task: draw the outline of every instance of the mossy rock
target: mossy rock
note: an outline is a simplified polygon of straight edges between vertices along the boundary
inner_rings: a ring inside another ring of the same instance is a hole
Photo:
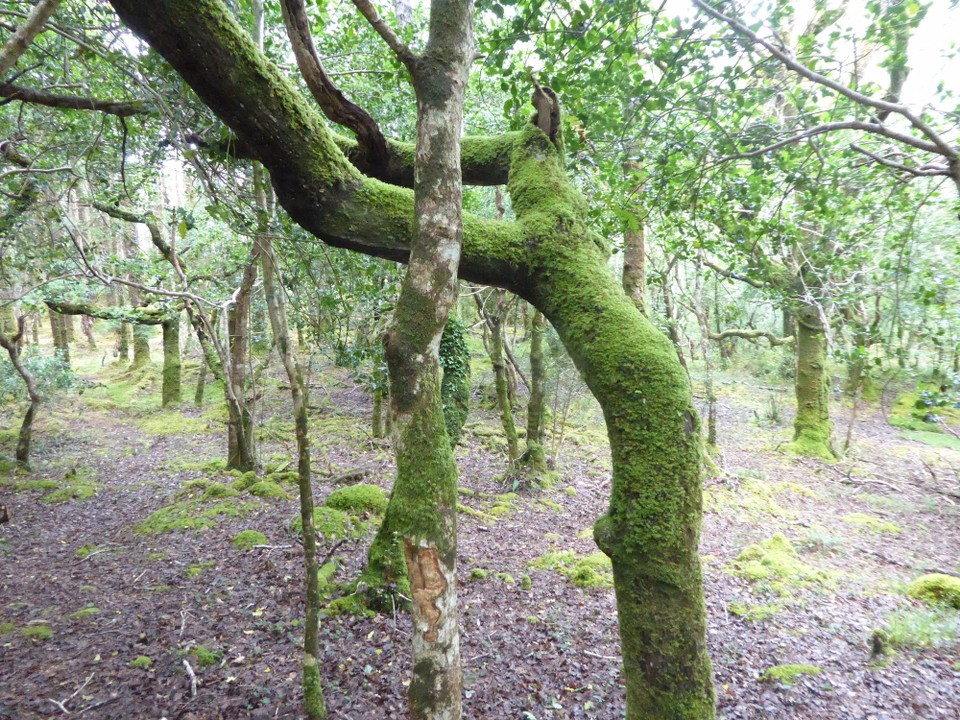
[[[324,503],[326,507],[332,508],[356,515],[367,513],[380,516],[384,514],[387,508],[388,500],[383,490],[379,486],[368,484],[359,484],[335,489],[326,499]]]
[[[509,515],[516,511],[516,504],[519,499],[519,495],[513,492],[509,492],[495,496],[494,502],[486,512],[489,515],[497,518]]]
[[[231,541],[239,550],[250,550],[256,545],[263,545],[267,544],[267,537],[261,532],[253,530],[244,530],[233,537]]]
[[[960,610],[960,578],[938,573],[932,573],[917,578],[910,583],[907,589],[908,596],[931,605],[945,605]]]
[[[317,535],[327,540],[358,539],[363,536],[369,527],[369,524],[338,509],[324,506],[314,509],[314,525]],[[291,523],[291,529],[298,534],[302,533],[302,520],[298,515]]]
[[[801,677],[808,676],[815,676],[822,673],[822,669],[816,666],[800,664],[788,664],[770,667],[762,674],[761,679],[767,682],[778,682],[786,686],[790,686],[796,683]]]
[[[289,500],[289,497],[285,490],[278,484],[270,480],[262,480],[246,488],[248,493],[263,499]]]
[[[840,518],[846,523],[857,526],[876,533],[897,534],[901,533],[901,528],[894,523],[875,516],[862,513],[850,513]]]

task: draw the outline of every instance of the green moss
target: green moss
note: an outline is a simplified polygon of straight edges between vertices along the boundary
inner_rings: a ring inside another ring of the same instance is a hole
[[[569,496],[575,496],[577,493],[577,489],[573,486],[566,486],[563,490],[563,492]]]
[[[332,616],[343,615],[354,615],[362,617],[374,617],[375,613],[368,608],[363,597],[356,594],[351,594],[336,599],[329,603],[326,609],[327,613]]]
[[[748,547],[739,554],[733,565],[733,573],[750,581],[768,584],[773,590],[787,595],[786,587],[805,587],[813,585],[828,585],[833,582],[830,573],[801,562],[795,549],[788,539],[782,533],[777,533],[770,539]]]
[[[58,489],[61,485],[61,481],[50,479],[38,479],[36,480],[30,480],[15,482],[12,488],[14,492],[31,491],[44,491]]]
[[[761,679],[767,682],[778,682],[784,685],[789,686],[794,685],[802,676],[815,676],[822,673],[822,669],[816,666],[800,664],[789,664],[770,667],[762,674]]]
[[[170,412],[156,413],[140,421],[140,428],[146,433],[159,436],[174,435],[192,435],[203,434],[208,431],[208,424],[207,419],[185,416],[175,410]]]
[[[129,663],[130,667],[141,669],[149,670],[153,664],[153,660],[149,656],[141,655],[136,658]]]
[[[215,562],[211,561],[206,561],[202,562],[196,563],[187,566],[184,572],[185,575],[189,580],[197,577],[207,570],[215,566]]]
[[[458,319],[451,317],[444,328],[439,349],[440,364],[443,372],[441,383],[441,399],[447,434],[450,440],[451,446],[456,446],[460,439],[469,410],[470,392],[470,354],[465,340],[463,325]]]
[[[325,506],[357,515],[367,513],[380,516],[385,513],[388,502],[384,491],[376,485],[364,484],[360,484],[336,489],[328,496],[324,503]]]
[[[504,572],[498,572],[495,577],[508,585],[513,585],[517,583],[511,574]]]
[[[850,513],[840,518],[846,523],[860,527],[876,533],[897,534],[901,532],[901,528],[894,523],[875,516],[862,513]]]
[[[47,625],[31,625],[23,628],[19,631],[19,635],[26,638],[37,641],[44,641],[53,637],[53,630]]]
[[[516,504],[520,497],[515,493],[511,492],[496,496],[492,505],[486,510],[487,514],[496,517],[501,517],[509,515],[516,511]]]
[[[319,593],[323,594],[327,592],[331,582],[339,566],[339,560],[333,559],[323,564],[317,571]]]
[[[283,488],[275,482],[268,480],[263,480],[254,484],[247,488],[248,492],[253,495],[265,499],[289,500],[289,496]]]
[[[88,557],[95,552],[97,552],[99,548],[93,545],[85,544],[79,548],[74,552],[74,556],[80,559],[84,559]]]
[[[922,443],[931,447],[940,448],[946,448],[960,451],[960,440],[954,436],[927,430],[921,430],[910,429],[902,431],[901,436],[907,439]],[[927,422],[923,425],[929,425]]]
[[[218,650],[211,650],[201,645],[190,648],[189,653],[196,659],[197,669],[201,671],[208,667],[219,664],[223,658],[222,652]]]
[[[327,714],[320,678],[320,674],[316,659],[311,655],[305,653],[303,664],[303,682],[304,710],[307,720],[326,720]]]
[[[138,534],[157,534],[167,532],[189,530],[200,530],[215,527],[220,517],[242,517],[258,507],[255,503],[238,502],[232,497],[207,505],[198,500],[187,500],[176,502],[161,508],[136,525],[135,529]]]
[[[458,512],[487,522],[494,523],[496,522],[496,518],[483,512],[470,507],[462,503],[458,502],[456,506]]]
[[[263,545],[267,544],[267,538],[263,533],[253,530],[244,530],[234,536],[231,541],[239,550],[250,550],[256,545]]]
[[[554,511],[555,512],[561,513],[565,510],[561,504],[547,498],[540,498],[536,501],[542,506]]]
[[[369,528],[370,524],[337,509],[324,506],[314,509],[314,526],[318,537],[328,540],[357,539],[363,536]],[[298,515],[291,523],[291,529],[298,534],[302,532],[302,520]]]
[[[473,568],[470,573],[470,580],[481,580],[486,579],[489,573],[486,569],[482,568]]]
[[[528,591],[532,589],[532,580],[529,575],[523,575],[521,578],[521,590]]]
[[[921,576],[912,581],[907,588],[907,594],[911,597],[933,605],[946,605],[960,610],[960,578],[938,573],[934,573]]]
[[[888,618],[883,629],[875,631],[875,635],[891,647],[896,648],[927,649],[955,645],[960,639],[960,615],[954,610],[941,605],[929,608],[895,610]]]
[[[7,621],[3,622],[0,622],[0,635],[4,635],[12,633],[15,628],[15,624],[11,621]]]
[[[758,519],[764,516],[779,517],[790,517],[793,513],[781,506],[777,500],[781,496],[792,494],[810,497],[816,495],[805,487],[796,483],[780,482],[771,482],[761,479],[743,479],[738,489],[723,487],[708,488],[703,491],[705,509],[723,514],[733,514]]]
[[[236,489],[240,491],[245,491],[256,483],[260,481],[260,479],[255,471],[249,471],[244,473],[243,473],[235,480],[233,484]]]
[[[773,604],[751,604],[735,602],[730,604],[728,608],[731,613],[752,622],[760,622],[768,619],[781,610],[780,606]]]
[[[92,605],[87,606],[69,614],[68,617],[72,619],[81,619],[95,615],[100,613],[100,609]]]
[[[611,561],[603,552],[594,552],[589,555],[579,557],[572,551],[548,552],[531,563],[531,567],[555,571],[567,578],[575,586],[583,588],[602,588],[611,587],[613,582]]]

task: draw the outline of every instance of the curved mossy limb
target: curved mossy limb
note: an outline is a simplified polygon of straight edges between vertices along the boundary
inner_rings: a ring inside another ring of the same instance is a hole
[[[712,670],[706,647],[706,619],[698,545],[702,510],[701,437],[689,381],[669,340],[641,315],[611,276],[601,242],[593,242],[585,223],[586,203],[566,178],[562,156],[542,132],[530,125],[514,153],[509,186],[513,206],[528,235],[529,261],[535,281],[530,299],[549,318],[604,412],[612,450],[613,486],[608,512],[595,524],[597,545],[611,558],[618,607],[629,720],[704,720],[715,716]]]
[[[830,378],[827,368],[828,353],[827,338],[818,322],[815,309],[806,308],[797,315],[797,368],[795,385],[797,405],[797,412],[794,423],[794,440],[785,447],[788,452],[829,461],[838,459],[832,441],[833,424],[829,415]]]
[[[470,357],[464,335],[464,327],[460,320],[452,317],[448,320],[441,337],[439,352],[441,367],[443,371],[441,386],[441,397],[447,433],[452,447],[458,443],[469,412],[470,390]]]

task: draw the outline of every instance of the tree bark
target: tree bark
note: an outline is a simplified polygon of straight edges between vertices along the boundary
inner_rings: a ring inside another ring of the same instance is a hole
[[[837,458],[832,439],[832,422],[829,415],[830,376],[827,370],[828,352],[827,339],[816,308],[806,307],[796,313],[797,343],[796,348],[797,360],[795,388],[797,405],[797,412],[794,423],[794,440],[786,448],[798,454],[832,460]]]
[[[521,461],[533,472],[539,474],[548,471],[543,447],[544,429],[546,371],[543,349],[543,340],[545,332],[545,321],[540,310],[535,310],[530,321],[530,395],[527,406],[526,429],[526,449]]]
[[[95,338],[93,332],[93,318],[89,316],[85,315],[81,317],[81,326],[88,343],[88,348],[92,351],[97,349]]]
[[[253,416],[248,395],[247,378],[250,308],[253,286],[256,279],[259,260],[255,249],[246,267],[232,305],[228,311],[228,326],[230,362],[227,377],[232,390],[233,403],[228,398],[228,458],[227,467],[245,472],[256,469],[253,428]]]
[[[513,409],[509,389],[509,381],[505,356],[503,330],[505,292],[501,290],[494,290],[484,303],[479,295],[475,295],[478,310],[484,321],[484,343],[494,372],[495,388],[498,408],[507,445],[509,467],[512,472],[519,457],[519,440],[513,416]],[[492,304],[493,310],[487,310],[486,301]]]
[[[174,317],[162,323],[163,357],[162,384],[162,407],[179,404],[181,400],[181,362],[179,341],[180,331],[180,322],[179,317]]]
[[[0,329],[0,346],[5,349],[15,370],[24,382],[30,403],[22,421],[15,453],[15,459],[18,466],[25,470],[31,469],[29,460],[32,436],[32,425],[37,410],[42,400],[36,387],[35,380],[20,360],[20,342],[25,332],[25,317],[20,317],[16,333],[12,338]]]
[[[442,373],[441,396],[447,433],[452,447],[457,446],[469,411],[470,395],[470,357],[464,336],[464,327],[458,319],[451,317],[446,324],[440,342],[439,355]]]
[[[646,254],[644,229],[637,218],[637,228],[630,227],[624,228],[624,261],[622,281],[624,290],[642,314],[648,315],[646,296]]]
[[[67,339],[65,319],[63,315],[50,309],[49,314],[52,338],[55,355],[59,358],[69,367],[70,363],[70,350],[69,343]]]
[[[42,32],[47,21],[60,4],[61,0],[40,0],[23,23],[16,30],[0,50],[0,79],[4,76],[16,63],[39,33]]]

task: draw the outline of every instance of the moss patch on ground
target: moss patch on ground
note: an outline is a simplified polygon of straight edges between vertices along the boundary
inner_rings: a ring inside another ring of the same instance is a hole
[[[599,551],[583,556],[577,556],[573,551],[560,551],[547,553],[531,562],[530,567],[554,571],[564,576],[575,586],[583,588],[608,588],[613,586],[612,566],[609,557]]]
[[[779,594],[789,595],[788,587],[807,587],[815,585],[832,585],[833,577],[829,572],[816,568],[801,561],[795,548],[783,534],[777,533],[771,539],[749,546],[740,553],[732,565],[730,572],[753,583],[763,583]]]
[[[67,615],[71,619],[82,619],[101,613],[100,609],[93,605],[89,605]]]
[[[267,537],[261,532],[253,530],[244,530],[233,537],[231,541],[239,550],[250,550],[256,545],[262,545],[267,544]]]
[[[908,596],[931,605],[944,605],[960,610],[960,578],[938,573],[933,573],[921,576],[912,581],[907,588]]]
[[[26,638],[37,641],[44,641],[53,637],[53,632],[52,628],[44,624],[37,624],[35,625],[30,625],[21,629],[19,635]]]
[[[847,523],[877,533],[898,534],[901,532],[901,528],[893,522],[885,520],[879,517],[862,513],[850,513],[840,518]]]
[[[153,666],[153,661],[150,657],[141,655],[136,658],[129,663],[130,666],[135,668],[148,670]]]
[[[165,412],[152,414],[139,422],[140,428],[146,433],[159,436],[174,435],[193,435],[206,433],[209,428],[207,420],[203,418],[186,416],[176,411]]]
[[[201,496],[197,499],[185,499],[162,507],[137,524],[135,529],[138,534],[157,534],[167,532],[189,530],[201,530],[215,527],[220,517],[242,517],[256,508],[257,503],[241,502],[234,497],[228,497],[212,503]]]
[[[358,539],[364,536],[369,529],[369,523],[354,516],[349,515],[341,510],[324,506],[314,509],[314,524],[317,535],[327,540]],[[291,530],[298,534],[302,533],[302,520],[298,515],[291,523]]]
[[[801,677],[808,676],[815,676],[822,673],[822,669],[816,666],[801,664],[788,664],[770,667],[762,674],[761,679],[767,682],[778,682],[786,686],[790,686],[796,683]]]
[[[816,494],[811,490],[798,483],[786,482],[770,482],[762,479],[748,478],[741,482],[739,488],[718,487],[704,488],[704,507],[706,511],[713,511],[723,514],[732,512],[752,518],[758,518],[762,516],[783,517],[792,517],[792,512],[782,507],[778,501],[778,497],[790,495],[816,498]]]
[[[380,516],[386,512],[388,501],[384,491],[379,486],[368,484],[359,484],[335,489],[326,499],[324,503],[325,506],[356,515],[367,513]]]

